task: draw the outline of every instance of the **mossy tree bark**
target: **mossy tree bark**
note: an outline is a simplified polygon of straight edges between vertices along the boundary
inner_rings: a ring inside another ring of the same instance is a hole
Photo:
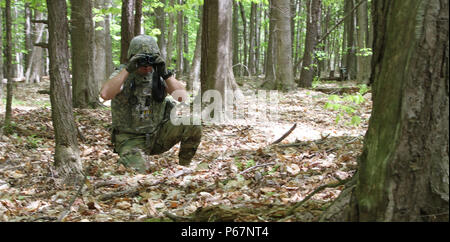
[[[378,0],[373,2],[374,20],[374,55],[372,69],[373,93],[373,110],[365,140],[363,152],[359,160],[359,169],[355,178],[356,184],[345,190],[328,212],[324,214],[323,221],[333,217],[332,211],[339,211],[333,220],[370,221],[449,221],[449,215],[449,93],[449,65],[448,0],[434,0],[424,1],[418,0],[402,1]],[[339,204],[349,204],[346,210],[338,209]]]

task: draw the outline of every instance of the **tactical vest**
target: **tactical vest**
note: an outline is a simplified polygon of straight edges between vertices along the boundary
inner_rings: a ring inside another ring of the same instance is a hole
[[[124,84],[121,92],[113,99],[111,104],[113,129],[117,132],[140,134],[152,134],[158,129],[159,125],[169,120],[170,115],[167,115],[166,108],[168,108],[171,103],[167,97],[163,102],[156,102],[152,97],[152,75],[142,76],[135,74],[130,74]],[[119,71],[125,67],[123,64]]]

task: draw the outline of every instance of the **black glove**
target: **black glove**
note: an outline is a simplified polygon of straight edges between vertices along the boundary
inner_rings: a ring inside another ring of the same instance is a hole
[[[146,55],[144,54],[136,54],[130,59],[126,67],[126,70],[130,73],[132,73],[136,71],[139,67],[138,65],[138,61],[142,58],[146,57]]]
[[[154,65],[156,68],[157,73],[158,71],[159,76],[163,78],[163,80],[167,80],[169,77],[173,75],[174,74],[170,71],[167,71],[166,67],[165,62],[159,55],[155,60]]]

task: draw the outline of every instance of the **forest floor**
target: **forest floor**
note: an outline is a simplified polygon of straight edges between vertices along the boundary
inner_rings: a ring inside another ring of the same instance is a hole
[[[281,94],[278,110],[281,118],[277,124],[259,123],[248,125],[226,125],[204,126],[202,142],[190,167],[178,166],[179,144],[162,155],[148,157],[157,164],[157,169],[148,175],[138,174],[117,163],[118,155],[113,152],[108,129],[112,123],[109,107],[93,110],[74,109],[76,122],[83,136],[79,140],[82,161],[87,175],[85,184],[71,187],[60,186],[53,165],[54,141],[49,96],[45,94],[39,94],[37,90],[49,90],[49,84],[47,80],[38,84],[17,83],[13,105],[13,119],[12,134],[0,136],[0,221],[215,221],[317,221],[320,215],[340,193],[343,187],[327,188],[317,193],[290,214],[289,209],[303,200],[318,187],[349,178],[353,175],[357,166],[357,158],[361,153],[372,105],[370,92],[366,93],[362,102],[352,102],[342,96],[300,88]],[[343,86],[357,86],[352,82],[339,83],[323,82],[316,84],[316,88],[339,88]],[[260,80],[246,80],[242,88],[245,94],[259,84]],[[296,127],[280,144],[271,143],[284,135],[295,123]],[[5,102],[3,98],[0,112],[3,120]],[[354,113],[348,114],[349,106]],[[335,107],[334,111],[325,107]]]

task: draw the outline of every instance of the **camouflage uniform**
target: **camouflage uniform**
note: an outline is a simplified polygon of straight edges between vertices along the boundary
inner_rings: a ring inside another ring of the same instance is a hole
[[[162,102],[155,101],[152,97],[152,73],[145,76],[141,76],[135,73],[131,73],[123,85],[122,90],[112,101],[111,107],[112,111],[112,119],[113,129],[112,140],[115,146],[115,150],[120,156],[120,162],[127,166],[131,166],[140,172],[146,172],[146,162],[143,154],[150,155],[160,154],[168,150],[176,144],[181,141],[179,156],[179,161],[180,165],[188,165],[195,154],[201,139],[201,126],[187,125],[174,126],[170,120],[170,114],[171,110],[178,102],[174,100],[171,96],[167,96]],[[141,35],[134,38],[130,44],[130,48],[128,52],[128,59],[134,55],[142,53],[160,54],[155,39],[149,36]],[[112,77],[118,74],[127,65],[121,65],[118,70],[111,75]]]

